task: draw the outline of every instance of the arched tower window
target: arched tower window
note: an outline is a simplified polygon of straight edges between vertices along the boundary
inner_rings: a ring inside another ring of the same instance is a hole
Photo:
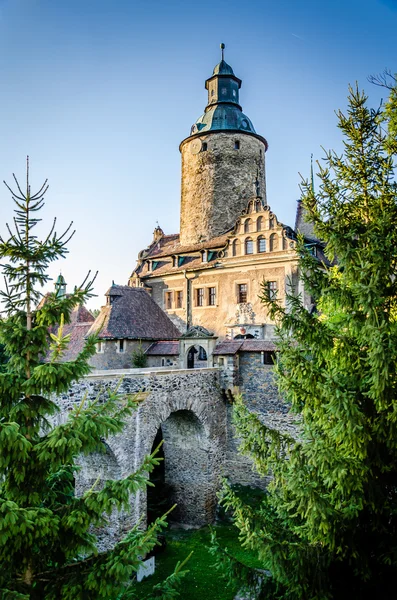
[[[244,233],[248,233],[251,232],[252,220],[248,218],[248,219],[245,220],[244,225]]]
[[[238,256],[240,253],[240,241],[237,239],[235,239],[232,244],[232,255],[234,256]]]
[[[259,236],[257,239],[257,252],[260,253],[266,252],[266,240],[263,236]]]
[[[270,236],[270,251],[274,251],[278,249],[278,237],[276,233],[272,233]]]
[[[256,227],[257,231],[261,231],[263,228],[263,217],[261,216],[260,215],[257,219],[256,223]]]
[[[246,255],[253,254],[254,248],[254,244],[252,238],[246,238],[245,241],[245,253]]]

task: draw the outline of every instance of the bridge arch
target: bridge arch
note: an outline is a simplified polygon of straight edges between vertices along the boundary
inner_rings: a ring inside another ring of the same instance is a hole
[[[161,436],[163,443],[162,452],[163,462],[153,474],[152,480],[156,487],[148,489],[148,511],[152,510],[157,498],[160,511],[176,504],[176,508],[170,515],[169,520],[182,524],[199,526],[213,521],[216,502],[216,494],[218,487],[218,478],[213,476],[215,455],[211,450],[211,442],[207,430],[192,410],[185,410],[181,409],[171,413],[167,419],[161,424],[154,441],[153,446],[157,444]]]

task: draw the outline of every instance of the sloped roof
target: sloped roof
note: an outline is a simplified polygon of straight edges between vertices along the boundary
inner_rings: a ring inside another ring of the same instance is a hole
[[[158,355],[165,356],[167,355],[172,356],[179,355],[179,341],[157,341],[150,345],[145,352],[146,355],[153,356],[160,356]]]
[[[134,287],[114,285],[107,291],[108,302],[103,308],[87,334],[98,333],[99,339],[132,339],[173,340],[180,338],[180,332],[164,312],[149,295],[144,289]]]
[[[182,245],[180,243],[178,234],[164,236],[158,240],[158,242],[151,247],[145,257],[147,259],[152,259],[169,256],[175,254],[179,255],[184,253],[223,247],[226,243],[231,232],[227,232],[227,233],[198,244]]]
[[[271,352],[276,350],[276,345],[271,341],[252,339],[241,339],[239,340],[225,340],[219,343],[215,348],[213,354],[216,355],[233,355],[239,352],[259,352],[266,351]]]
[[[71,321],[69,324],[65,324],[63,330],[63,336],[70,335],[70,341],[66,351],[59,361],[63,362],[67,362],[75,360],[77,356],[82,350],[85,344],[85,339],[88,332],[95,320],[92,314],[83,306],[81,305],[75,307],[71,314]],[[58,330],[58,326],[50,328],[50,332],[56,334]],[[51,352],[49,351],[46,357],[46,361],[50,360]]]

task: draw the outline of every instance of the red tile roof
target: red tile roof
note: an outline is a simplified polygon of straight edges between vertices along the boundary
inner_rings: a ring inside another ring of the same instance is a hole
[[[216,355],[233,355],[239,352],[251,352],[274,351],[276,350],[276,345],[271,341],[251,339],[242,340],[225,340],[219,343],[215,348],[213,354]]]

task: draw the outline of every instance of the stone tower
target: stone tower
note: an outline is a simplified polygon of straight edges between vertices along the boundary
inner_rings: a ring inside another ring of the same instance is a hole
[[[232,228],[246,206],[249,198],[257,196],[266,204],[265,173],[265,153],[268,144],[263,137],[257,134],[250,120],[242,111],[239,101],[239,90],[241,86],[241,80],[235,76],[233,70],[224,60],[224,44],[221,44],[222,54],[222,61],[214,67],[212,76],[204,82],[208,93],[208,102],[204,113],[191,128],[190,136],[183,140],[180,145],[182,162],[180,241],[182,245],[197,244],[219,236]]]

